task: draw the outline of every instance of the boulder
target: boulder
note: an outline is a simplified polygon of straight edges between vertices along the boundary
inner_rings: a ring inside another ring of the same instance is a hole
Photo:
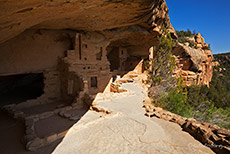
[[[213,63],[212,65],[213,56],[210,50],[195,49],[187,46],[180,43],[179,42],[173,50],[173,54],[175,55],[176,59],[176,68],[177,72],[182,72],[181,73],[182,77],[183,77],[184,83],[188,86],[196,84],[201,85],[205,85],[209,86],[210,81],[211,83],[213,68]],[[179,73],[175,74],[178,76],[181,74]],[[183,60],[178,60],[181,59]]]

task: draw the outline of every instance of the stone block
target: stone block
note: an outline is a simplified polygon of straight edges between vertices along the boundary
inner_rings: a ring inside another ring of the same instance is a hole
[[[18,111],[14,112],[14,118],[19,119],[24,119],[25,116],[23,112],[21,111]]]
[[[185,124],[186,122],[184,118],[178,118],[176,122],[178,124],[181,126]]]
[[[28,134],[24,136],[25,141],[28,142],[34,140],[37,136],[33,133],[29,134]]]
[[[154,116],[158,118],[161,118],[161,115],[160,114],[155,112],[156,113],[151,114],[150,117],[154,117]]]
[[[149,117],[153,114],[148,112],[144,114],[146,115],[145,116]]]
[[[35,131],[33,129],[29,128],[30,129],[26,129],[26,134],[31,134]]]
[[[39,119],[45,119],[54,115],[54,112],[50,111],[51,112],[46,112],[39,115]]]
[[[63,132],[62,132],[57,135],[59,137],[57,138],[62,138],[63,137],[67,134],[68,130],[67,130]]]
[[[70,117],[69,120],[73,121],[77,121],[80,120],[81,117],[79,116],[72,116],[74,117]]]
[[[50,143],[58,139],[58,135],[57,134],[53,134],[53,135],[47,137],[46,140],[49,144]]]
[[[198,48],[198,49],[203,47],[202,44],[198,44],[197,43],[196,48]]]
[[[226,129],[218,129],[217,131],[216,129],[216,134],[219,135],[220,134],[225,136],[226,137],[230,137],[230,131]]]
[[[64,113],[66,112],[63,111],[59,111],[58,114],[59,116],[64,117]]]
[[[153,111],[154,111],[158,112],[163,110],[163,109],[159,107],[155,107]]]
[[[43,140],[39,138],[35,138],[34,140],[28,142],[26,146],[27,150],[34,151],[38,148],[43,146],[44,144]]]
[[[30,126],[34,124],[34,120],[30,118],[31,119],[27,119],[25,120],[25,124],[26,128],[28,126]]]
[[[64,112],[63,117],[68,118],[72,117],[71,116],[71,114],[69,113],[65,113]]]
[[[214,134],[213,134],[208,138],[215,143],[221,139],[221,138]]]

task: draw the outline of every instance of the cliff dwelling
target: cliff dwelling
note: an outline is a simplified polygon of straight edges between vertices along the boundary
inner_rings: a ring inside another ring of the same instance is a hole
[[[139,27],[129,27],[127,31],[122,29],[124,36],[113,36],[116,34],[120,34],[119,30],[115,30],[99,32],[95,31],[84,32],[71,30],[62,30],[28,29],[14,38],[0,44],[0,69],[1,109],[13,118],[23,122],[25,126],[25,131],[23,139],[28,150],[34,150],[59,140],[63,138],[70,127],[74,124],[88,111],[89,107],[98,93],[103,92],[107,86],[111,84],[112,92],[118,93],[124,91],[116,85],[110,83],[132,71],[134,71],[133,77],[144,72],[144,67],[143,60],[150,58],[154,55],[152,45],[158,43],[156,36]],[[189,71],[195,62],[188,59],[189,63],[189,68],[182,66],[183,60],[177,62],[178,67],[185,71]],[[191,54],[190,58],[194,52],[184,53],[185,49],[175,48],[174,51],[179,60],[183,54]],[[197,80],[197,75],[193,73],[191,79],[187,83],[194,84]],[[202,67],[206,68],[205,63]],[[132,80],[127,81],[132,83]]]
[[[45,146],[61,140],[72,126],[78,122],[87,112],[92,105],[93,100],[99,95],[107,90],[112,93],[108,96],[116,95],[114,93],[126,92],[131,95],[127,90],[121,88],[115,81],[120,78],[119,82],[134,82],[133,78],[145,75],[144,66],[144,60],[153,57],[152,47],[159,45],[158,38],[161,34],[160,30],[163,25],[175,40],[177,35],[169,20],[168,9],[165,1],[161,0],[149,1],[151,0],[121,1],[112,0],[110,1],[93,0],[78,1],[80,0],[66,1],[61,0],[55,1],[28,1],[12,2],[8,0],[0,3],[0,37],[0,104],[2,117],[13,119],[20,123],[21,136],[20,137],[27,150],[34,151]],[[174,74],[176,76],[182,72],[183,78],[188,85],[197,84],[209,84],[212,75],[209,71],[213,69],[210,64],[212,60],[211,51],[192,49],[182,44],[179,44],[173,49],[178,69]],[[103,109],[95,110],[106,114],[111,112]],[[122,80],[121,77],[131,76],[130,79]],[[205,45],[202,41],[201,49]],[[6,120],[2,125],[8,124]],[[138,81],[142,82],[141,77]]]
[[[31,29],[26,31],[14,38],[0,45],[1,54],[0,59],[1,109],[6,112],[16,119],[25,121],[26,129],[24,139],[26,143],[27,149],[31,150],[34,148],[33,144],[38,138],[43,141],[41,147],[63,137],[67,130],[85,113],[95,97],[99,92],[103,92],[112,78],[116,80],[117,76],[124,76],[126,73],[135,69],[142,59],[148,57],[148,50],[146,55],[132,54],[132,46],[122,46],[118,43],[113,43],[101,33],[97,32],[90,32],[84,33],[67,30],[35,30]],[[52,121],[56,121],[46,129],[42,128]],[[143,67],[138,70],[143,73]]]

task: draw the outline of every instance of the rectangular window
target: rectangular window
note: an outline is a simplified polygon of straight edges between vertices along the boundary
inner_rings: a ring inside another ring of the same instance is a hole
[[[97,77],[91,77],[91,88],[97,88]]]
[[[100,52],[96,54],[96,60],[101,60],[102,58],[102,52],[103,50],[101,46],[100,48]]]
[[[82,52],[81,49],[82,49],[81,42],[82,44],[81,35],[79,35],[79,58],[81,61],[81,56]]]

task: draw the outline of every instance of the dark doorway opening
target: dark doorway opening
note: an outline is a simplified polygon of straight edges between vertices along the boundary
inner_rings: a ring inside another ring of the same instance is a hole
[[[97,77],[91,77],[91,88],[97,88]]]
[[[43,94],[44,85],[43,78],[43,73],[34,74],[30,73],[32,74],[24,74],[14,75],[4,76],[0,76],[0,106],[2,106],[12,104],[18,104],[27,100],[34,99],[35,99]]]
[[[107,57],[110,63],[110,70],[112,71],[118,69],[119,69],[120,65],[119,50],[119,48],[118,47],[114,47],[108,54]]]

